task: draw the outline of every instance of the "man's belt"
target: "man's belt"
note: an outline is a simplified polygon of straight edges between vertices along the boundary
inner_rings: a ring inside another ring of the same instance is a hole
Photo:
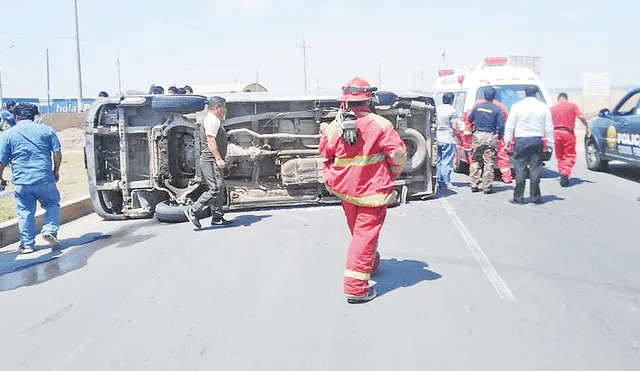
[[[472,133],[474,133],[479,132],[492,134],[496,132],[493,131],[489,131],[481,130],[475,129],[477,130],[473,130]]]
[[[561,127],[556,127],[558,128],[554,128],[554,130],[566,131],[567,132],[574,133],[574,129],[567,128]]]

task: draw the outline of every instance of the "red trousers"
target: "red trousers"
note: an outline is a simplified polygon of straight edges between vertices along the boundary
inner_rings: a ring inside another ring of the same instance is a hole
[[[349,247],[347,257],[344,280],[344,291],[346,295],[359,296],[363,296],[367,294],[369,290],[369,279],[376,263],[375,259],[379,235],[386,217],[387,210],[387,206],[375,207],[362,207],[356,206],[343,200],[342,205],[352,237]]]
[[[569,177],[576,162],[576,137],[574,133],[561,130],[554,130],[555,153],[558,165],[559,174]]]
[[[498,149],[496,161],[496,164],[500,171],[503,182],[510,183],[513,179],[510,163],[510,158],[507,152],[507,148],[505,145],[503,140],[498,140]]]

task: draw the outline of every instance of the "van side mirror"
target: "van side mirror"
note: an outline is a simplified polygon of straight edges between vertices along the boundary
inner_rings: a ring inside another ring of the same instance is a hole
[[[610,110],[607,108],[605,108],[600,111],[599,112],[598,116],[602,118],[611,118],[612,115]]]

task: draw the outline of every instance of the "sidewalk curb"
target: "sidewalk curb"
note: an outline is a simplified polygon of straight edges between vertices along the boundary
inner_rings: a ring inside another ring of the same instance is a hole
[[[60,221],[61,225],[75,220],[93,213],[93,209],[91,203],[91,199],[87,196],[70,200],[61,204],[60,215]],[[19,241],[18,219],[15,218],[10,220],[0,223],[0,248],[4,247],[11,244]],[[44,210],[40,210],[36,212],[36,229],[38,232],[42,224],[42,218],[44,214]]]

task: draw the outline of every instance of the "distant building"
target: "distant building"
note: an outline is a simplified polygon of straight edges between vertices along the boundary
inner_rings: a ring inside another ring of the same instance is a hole
[[[203,95],[221,93],[229,93],[252,92],[267,92],[267,89],[259,83],[253,83],[249,84],[225,84],[203,85],[190,85],[193,89],[194,94],[198,94]]]

